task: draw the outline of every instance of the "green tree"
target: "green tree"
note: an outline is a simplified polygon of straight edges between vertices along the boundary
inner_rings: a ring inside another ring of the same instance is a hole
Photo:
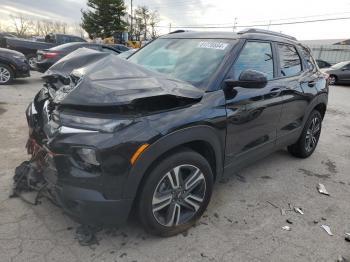
[[[147,40],[147,36],[148,26],[149,20],[151,16],[151,12],[150,9],[146,6],[139,6],[136,10],[135,12],[136,16],[136,22],[139,22],[140,31],[143,31],[144,36],[144,40]]]
[[[87,4],[88,8],[87,10],[81,10],[82,14],[82,22],[81,26],[88,34],[91,39],[98,37],[104,38],[113,36],[116,33],[121,32],[126,30],[127,23],[123,20],[126,13],[126,8],[123,0],[88,0]]]

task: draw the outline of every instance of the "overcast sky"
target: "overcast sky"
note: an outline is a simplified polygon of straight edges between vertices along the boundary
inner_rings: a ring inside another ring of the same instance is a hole
[[[331,1],[317,0],[293,0],[287,1],[265,0],[245,0],[241,1],[225,0],[134,0],[134,6],[141,5],[146,5],[155,10],[158,10],[161,16],[161,21],[159,25],[164,27],[158,29],[163,33],[167,33],[170,22],[173,27],[190,25],[227,26],[232,26],[236,17],[238,29],[243,29],[239,26],[250,25],[263,24],[331,18],[350,18],[350,0],[335,0]],[[22,13],[33,17],[49,19],[54,19],[71,23],[80,21],[80,9],[86,7],[86,0],[0,0],[0,18],[5,19],[9,14]],[[319,39],[342,38],[350,38],[350,19],[346,20],[320,22],[314,23],[277,26],[269,26],[270,30],[278,31],[295,36],[299,39]],[[210,29],[213,30],[221,30],[232,31],[231,27],[226,29]],[[130,0],[127,0],[125,5],[130,6]],[[267,25],[260,28],[268,29]]]

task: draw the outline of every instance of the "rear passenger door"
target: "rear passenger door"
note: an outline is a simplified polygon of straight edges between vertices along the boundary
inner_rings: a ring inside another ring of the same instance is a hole
[[[295,45],[286,43],[275,43],[275,47],[278,60],[278,80],[282,87],[281,97],[282,99],[282,112],[281,119],[279,123],[277,135],[278,139],[278,143],[285,144],[294,143],[297,138],[299,137],[308,104],[314,93],[317,93],[315,80],[312,71],[308,71],[303,64],[301,57]]]
[[[258,41],[247,41],[243,47],[226,78],[234,79],[238,80],[242,71],[249,69],[256,70],[266,74],[268,81],[267,85],[263,88],[250,88],[236,87],[232,90],[232,94],[226,94],[227,124],[226,149],[226,167],[231,166],[238,167],[236,166],[244,165],[249,161],[257,157],[261,157],[273,150],[276,138],[277,127],[281,112],[281,107],[280,88],[279,83],[275,81],[275,64],[276,60],[274,56],[273,47],[270,42]]]

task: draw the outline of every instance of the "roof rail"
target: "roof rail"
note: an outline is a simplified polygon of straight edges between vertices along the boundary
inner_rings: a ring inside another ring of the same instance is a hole
[[[183,33],[187,31],[185,30],[179,29],[181,30],[176,30],[169,33],[170,34]]]
[[[298,40],[295,37],[280,33],[268,30],[258,29],[250,28],[252,29],[245,29],[238,32],[238,34],[254,33],[258,33],[271,35],[276,36],[287,38],[293,40]]]

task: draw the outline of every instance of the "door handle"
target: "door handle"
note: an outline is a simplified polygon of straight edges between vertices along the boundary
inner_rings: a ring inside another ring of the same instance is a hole
[[[307,83],[309,87],[314,87],[316,84],[316,82],[314,81],[311,81],[307,82]]]
[[[270,95],[271,97],[275,97],[279,96],[282,90],[281,88],[274,88],[270,90]]]

